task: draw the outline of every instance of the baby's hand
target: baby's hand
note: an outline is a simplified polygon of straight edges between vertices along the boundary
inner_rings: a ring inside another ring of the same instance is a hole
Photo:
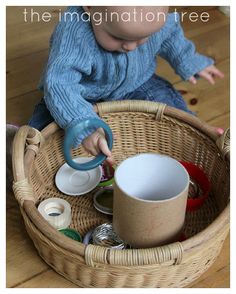
[[[104,130],[102,128],[98,128],[95,132],[86,138],[82,141],[82,144],[86,150],[90,153],[95,156],[101,152],[107,156],[107,157],[106,161],[112,165],[114,164],[114,160],[113,160],[111,151],[109,150],[105,136]]]
[[[206,67],[205,69],[199,72],[198,73],[199,76],[205,79],[211,84],[215,84],[215,82],[214,78],[216,77],[223,78],[224,76],[224,74],[218,69],[213,65]],[[192,84],[196,84],[197,83],[197,79],[193,76],[192,75],[189,79],[189,80]]]

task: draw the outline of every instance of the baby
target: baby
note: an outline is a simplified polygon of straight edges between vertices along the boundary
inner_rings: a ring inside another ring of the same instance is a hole
[[[195,84],[197,83],[197,77],[201,77],[214,84],[214,77],[223,78],[223,73],[214,66],[212,59],[195,52],[194,44],[185,38],[177,14],[168,13],[168,7],[99,7],[85,6],[68,8],[52,35],[50,42],[50,52],[47,65],[41,80],[40,88],[44,93],[44,98],[36,107],[29,125],[40,130],[54,120],[61,128],[66,129],[88,118],[99,118],[93,109],[93,104],[102,101],[109,101],[129,99],[136,99],[162,102],[172,106],[191,113],[179,92],[166,80],[154,74],[157,64],[156,56],[160,56],[167,60],[181,78]],[[103,152],[107,157],[108,162],[113,163],[112,153],[109,149],[102,128],[96,130],[86,130],[75,139],[74,147],[82,143],[86,150],[93,155]],[[98,16],[102,17],[102,21],[98,22]]]

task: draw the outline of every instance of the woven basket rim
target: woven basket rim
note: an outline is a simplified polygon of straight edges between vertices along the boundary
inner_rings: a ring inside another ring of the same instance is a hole
[[[177,119],[181,122],[186,123],[190,126],[204,133],[215,142],[218,138],[218,134],[214,131],[212,127],[202,121],[197,117],[191,114],[184,111],[167,105],[162,103],[149,101],[131,100],[127,100],[123,101],[118,101],[104,102],[98,103],[94,105],[94,111],[99,115],[107,113],[130,112],[140,112],[157,114],[161,107],[160,117],[156,120],[161,120],[164,115],[171,118]],[[60,128],[56,123],[57,122],[52,122],[41,131],[45,139],[53,133]]]

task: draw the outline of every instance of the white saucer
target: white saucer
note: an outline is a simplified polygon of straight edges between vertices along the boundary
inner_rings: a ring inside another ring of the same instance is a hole
[[[59,168],[55,177],[55,183],[57,187],[62,193],[73,196],[82,195],[88,193],[96,187],[100,181],[102,176],[102,170],[100,166],[91,170],[85,171],[76,170],[72,168],[66,163]],[[92,160],[92,158],[86,157],[79,157],[72,159],[78,163],[84,163]]]

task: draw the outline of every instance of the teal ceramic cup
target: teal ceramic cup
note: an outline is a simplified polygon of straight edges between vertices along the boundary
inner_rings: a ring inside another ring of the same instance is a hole
[[[88,162],[81,164],[76,163],[72,158],[71,155],[71,151],[73,143],[75,137],[86,129],[91,129],[95,130],[101,127],[104,130],[109,149],[111,150],[113,145],[113,137],[112,132],[109,126],[103,121],[99,119],[94,118],[92,119],[88,119],[81,122],[72,127],[67,129],[65,132],[65,136],[63,144],[63,149],[64,157],[68,165],[72,167],[74,169],[83,171],[93,169],[100,165],[105,161],[107,157],[105,154],[101,153],[97,155],[94,159]]]

